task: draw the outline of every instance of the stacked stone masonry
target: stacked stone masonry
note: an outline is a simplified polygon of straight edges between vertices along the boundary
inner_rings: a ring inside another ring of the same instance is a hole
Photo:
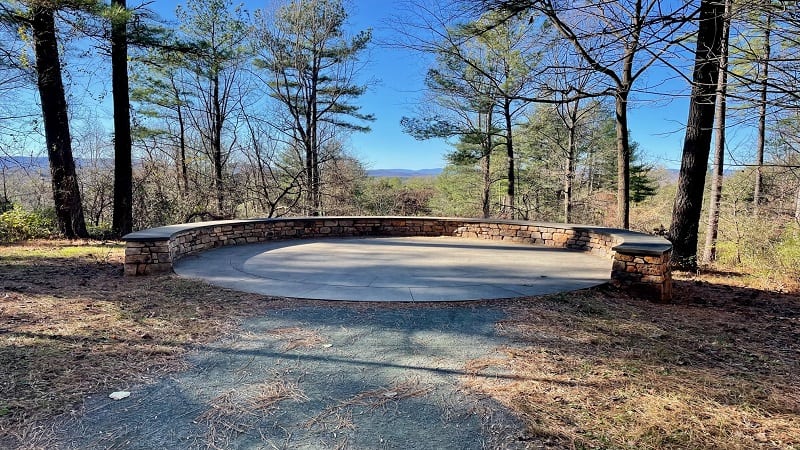
[[[626,289],[638,296],[661,302],[670,301],[672,294],[670,266],[671,244],[662,238],[617,229],[587,226],[484,219],[397,217],[328,217],[322,218],[254,219],[186,224],[150,229],[126,235],[125,275],[146,275],[171,272],[173,263],[183,257],[217,247],[281,240],[332,237],[389,236],[425,236],[430,237],[451,236],[469,239],[497,240],[523,244],[540,245],[578,250],[607,257],[613,260],[611,279],[612,284]]]

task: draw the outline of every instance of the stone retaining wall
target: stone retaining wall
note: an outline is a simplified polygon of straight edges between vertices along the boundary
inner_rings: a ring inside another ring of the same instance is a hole
[[[172,272],[172,264],[185,256],[217,247],[278,240],[333,237],[385,236],[452,236],[471,239],[485,239],[581,250],[613,259],[611,283],[626,288],[638,296],[661,302],[669,301],[672,295],[670,266],[671,244],[663,238],[618,229],[588,226],[503,220],[478,219],[404,217],[322,217],[317,218],[253,219],[182,224],[145,230],[126,235],[125,274],[130,276]]]

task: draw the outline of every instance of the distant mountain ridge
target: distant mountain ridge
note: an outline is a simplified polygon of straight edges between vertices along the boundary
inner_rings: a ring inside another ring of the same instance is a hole
[[[45,169],[49,168],[49,162],[47,157],[15,156],[0,156],[0,167],[13,170],[16,169]],[[394,177],[403,178],[426,177],[437,176],[442,172],[443,168],[433,168],[416,170],[408,169],[376,169],[368,170],[367,174],[372,177]],[[89,161],[82,158],[75,158],[76,165],[80,167]],[[108,159],[109,163],[113,164],[113,160]]]
[[[443,168],[418,169],[401,169],[373,169],[367,170],[367,175],[371,177],[401,178],[434,177],[442,173]],[[16,169],[49,169],[49,162],[47,157],[15,156],[6,156],[0,155],[0,167],[12,171]],[[680,170],[673,168],[664,169],[670,182],[677,182]],[[84,158],[75,158],[75,163],[79,168],[90,162],[90,161]],[[725,176],[730,176],[738,171],[733,168],[726,168],[724,171]],[[109,158],[105,158],[105,162],[110,165],[113,165],[113,159]]]
[[[443,169],[441,168],[433,168],[431,169],[420,169],[416,170],[406,169],[375,169],[367,170],[367,174],[372,177],[392,177],[403,178],[426,177],[430,177],[440,175]]]
[[[0,156],[0,167],[10,169],[25,168],[23,169],[45,168],[49,168],[49,162],[47,157],[14,156]]]

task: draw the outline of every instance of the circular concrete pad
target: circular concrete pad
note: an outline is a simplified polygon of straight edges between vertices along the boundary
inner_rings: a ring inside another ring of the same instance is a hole
[[[445,237],[404,237],[400,238],[360,238],[295,240],[219,248],[184,258],[175,265],[175,272],[181,276],[202,279],[212,284],[237,290],[275,296],[314,299],[362,301],[451,301],[521,297],[581,289],[605,283],[610,279],[611,260],[575,251],[539,246]]]

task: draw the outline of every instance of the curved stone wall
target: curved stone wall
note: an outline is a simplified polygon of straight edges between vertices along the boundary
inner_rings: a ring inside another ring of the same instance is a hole
[[[172,272],[172,264],[182,257],[216,247],[279,240],[333,237],[386,236],[450,236],[471,239],[501,240],[524,244],[543,245],[584,251],[614,259],[610,277],[612,284],[625,288],[637,296],[661,302],[670,301],[672,295],[670,261],[672,245],[663,238],[619,229],[578,225],[505,220],[419,217],[315,217],[308,218],[252,219],[193,223],[148,229],[126,235],[125,274],[130,276]]]

